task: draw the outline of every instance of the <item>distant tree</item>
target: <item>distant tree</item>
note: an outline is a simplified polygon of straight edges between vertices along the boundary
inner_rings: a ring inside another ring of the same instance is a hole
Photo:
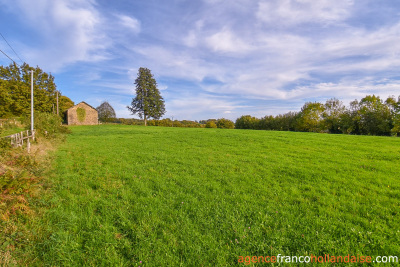
[[[157,83],[149,69],[140,67],[138,73],[138,75],[135,81],[136,89],[136,97],[132,99],[131,106],[127,106],[128,109],[133,115],[138,113],[139,117],[144,119],[145,125],[147,125],[147,119],[150,118],[158,119],[162,117],[165,113],[165,108],[164,101],[157,87]]]
[[[235,124],[233,123],[234,122],[228,119],[222,118],[220,119],[218,119],[216,124],[218,128],[229,129],[231,129],[235,128]]]
[[[173,123],[173,127],[182,127],[182,123],[180,121],[176,120],[174,120]]]
[[[275,127],[275,120],[274,116],[270,115],[267,115],[260,119],[258,123],[258,129],[267,130],[280,130]]]
[[[269,124],[271,128],[271,130],[288,131],[295,131],[296,124],[301,114],[302,113],[296,112],[290,112],[280,115],[278,115],[271,119]]]
[[[98,117],[100,121],[105,122],[109,122],[115,119],[116,118],[116,114],[114,109],[107,101],[103,101],[96,109],[98,112]]]
[[[249,115],[245,115],[236,119],[235,126],[236,129],[258,129],[259,127],[259,125],[260,119],[253,117]]]
[[[397,102],[394,96],[390,96],[385,102],[385,103],[389,108],[391,112],[391,116],[393,128],[391,130],[391,134],[395,136],[400,136],[400,97],[399,95]]]
[[[59,98],[59,108],[61,113],[65,112],[65,111],[74,106],[74,103],[69,97],[61,95]]]
[[[216,121],[210,120],[206,122],[206,126],[204,127],[209,128],[217,128],[217,126],[215,122]]]
[[[345,111],[340,117],[340,121],[341,127],[342,132],[348,134],[361,134],[360,127],[360,122],[361,118],[359,112],[359,101],[357,100],[353,100],[355,101],[351,101],[349,106]]]
[[[369,95],[361,99],[359,103],[359,107],[358,111],[361,134],[374,135],[389,135],[392,127],[391,122],[391,114],[389,106],[383,103],[379,96]]]
[[[389,110],[390,114],[390,118],[391,134],[393,135],[397,135],[396,130],[396,125],[398,121],[398,117],[399,107],[395,97],[393,96],[389,96],[385,101],[384,103],[387,107]]]
[[[61,95],[59,98],[59,109],[60,113],[59,113],[64,122],[68,121],[67,120],[67,116],[66,111],[70,108],[74,106],[74,103],[69,97]]]
[[[322,114],[324,126],[331,133],[340,133],[342,132],[341,123],[341,118],[345,112],[346,108],[341,101],[335,98],[334,98],[327,100],[324,106],[324,110]]]
[[[297,125],[296,129],[297,131],[312,132],[320,132],[323,130],[321,122],[323,121],[322,115],[325,109],[323,104],[316,102],[308,102],[306,103],[305,103],[301,110],[299,117],[297,121]]]
[[[10,106],[12,103],[12,98],[9,92],[8,91],[8,86],[7,81],[0,79],[0,118],[11,116],[12,116],[12,111],[10,107]]]

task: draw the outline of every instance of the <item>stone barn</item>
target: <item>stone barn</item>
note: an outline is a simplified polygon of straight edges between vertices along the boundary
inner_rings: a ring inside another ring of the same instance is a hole
[[[98,123],[98,112],[96,109],[85,102],[84,103],[83,101],[78,104],[70,108],[66,111],[67,124],[70,125],[97,125]]]

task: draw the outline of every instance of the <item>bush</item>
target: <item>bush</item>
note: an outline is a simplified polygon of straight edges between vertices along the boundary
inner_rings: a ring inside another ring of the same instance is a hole
[[[0,155],[5,151],[11,147],[10,139],[6,138],[0,138]]]
[[[206,126],[204,127],[209,128],[217,128],[217,126],[215,122],[213,121],[207,121]]]
[[[219,119],[218,119],[216,124],[218,128],[227,129],[234,129],[235,125],[234,125],[233,121],[223,118]]]
[[[40,136],[43,136],[47,138],[52,138],[56,136],[57,134],[62,133],[69,133],[69,129],[67,127],[63,126],[62,125],[62,120],[59,116],[50,113],[36,112],[34,118],[34,129],[36,130],[36,134]],[[28,125],[28,126],[30,130],[30,119],[29,117],[29,122],[25,124]]]

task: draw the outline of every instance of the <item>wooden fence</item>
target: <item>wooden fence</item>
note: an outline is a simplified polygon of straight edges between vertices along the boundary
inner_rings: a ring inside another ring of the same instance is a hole
[[[27,149],[29,154],[30,152],[30,140],[31,138],[33,142],[35,139],[35,130],[31,131],[30,130],[26,130],[19,133],[18,133],[3,137],[4,138],[10,138],[12,147],[23,147],[24,143],[24,140],[26,140],[25,142],[27,145]]]

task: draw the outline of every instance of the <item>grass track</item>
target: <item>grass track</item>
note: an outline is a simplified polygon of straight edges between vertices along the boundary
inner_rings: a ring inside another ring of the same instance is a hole
[[[45,198],[51,206],[40,223],[48,236],[33,248],[39,262],[50,265],[81,266],[227,266],[236,264],[240,255],[332,255],[400,255],[400,219],[400,186],[399,182],[400,142],[398,138],[241,130],[197,129],[103,125],[74,127],[66,143],[58,150],[51,179],[54,187],[52,195]]]

